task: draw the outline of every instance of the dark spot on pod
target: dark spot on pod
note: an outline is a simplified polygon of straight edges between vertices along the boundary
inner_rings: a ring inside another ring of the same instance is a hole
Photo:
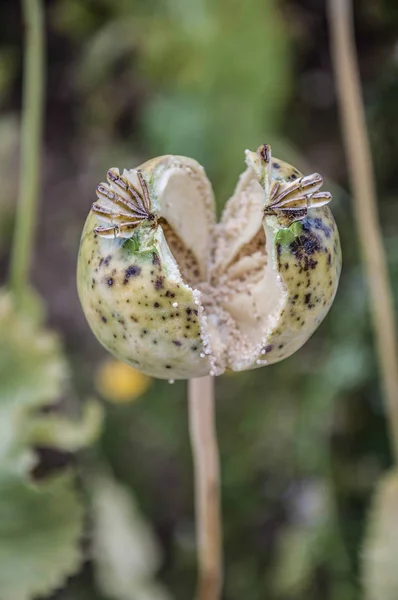
[[[154,308],[159,308],[160,306],[161,305],[157,302],[156,302],[153,304]]]
[[[280,169],[280,164],[276,162],[273,162],[273,168],[278,169]]]
[[[160,276],[155,280],[154,285],[155,289],[158,290],[163,289],[164,285],[164,276]],[[166,294],[167,296],[167,291]]]
[[[281,344],[277,347],[280,349],[282,349],[284,346],[285,345]]]
[[[175,297],[175,293],[174,293],[169,290],[167,290],[165,294],[165,297],[169,297],[173,298]]]
[[[178,340],[173,340],[172,342],[175,346],[180,347],[182,344],[182,342]]]
[[[171,369],[172,368],[171,365],[165,365],[166,370],[167,369]]]
[[[191,347],[192,351],[194,351],[198,350],[198,346],[196,345],[195,345]]]
[[[265,348],[265,352],[267,353],[272,351],[273,347],[273,345],[271,344],[267,345]]]
[[[311,259],[309,259],[308,264],[309,268],[311,269],[315,269],[316,265],[317,267],[318,261]]]
[[[130,315],[130,318],[133,322],[138,323],[138,319],[133,315]]]
[[[109,264],[112,258],[112,255],[109,255],[105,258],[101,258],[100,263],[99,261],[99,266],[106,265],[104,266],[109,266]]]
[[[305,296],[305,304],[309,305],[308,304],[310,303],[311,297],[311,293],[307,293]]]
[[[136,265],[130,265],[125,271],[125,278],[123,283],[126,285],[131,277],[135,277],[139,275],[140,275],[141,271],[141,267],[140,267]]]
[[[328,254],[327,259],[327,263],[330,267],[331,263],[331,255],[329,251]]]
[[[318,236],[311,231],[311,226],[309,222],[303,222],[303,229],[304,233],[296,238],[290,245],[290,249],[293,255],[299,259],[299,260],[303,260],[306,255],[309,256],[315,253],[320,251],[322,249],[322,245],[321,241]]]
[[[102,322],[106,323],[107,321],[106,317],[102,316],[101,318]]]
[[[286,271],[287,269],[288,271],[289,266],[290,265],[286,262],[284,265]]]
[[[332,229],[330,226],[326,225],[322,219],[318,217],[319,218],[312,219],[308,219],[309,224],[314,225],[315,229],[322,230],[327,238],[330,238]]]
[[[269,163],[270,161],[270,146],[266,144],[263,144],[263,145],[259,147],[258,152],[260,156],[265,163]]]
[[[191,315],[192,311],[192,309],[190,308],[186,308],[186,311],[187,315]]]
[[[155,252],[153,252],[152,255],[152,264],[155,265],[160,266],[160,259],[157,253]]]
[[[113,286],[114,280],[112,277],[109,277],[106,282],[109,287]]]
[[[156,345],[157,345],[158,341],[157,343],[157,340],[153,340],[153,344]]]

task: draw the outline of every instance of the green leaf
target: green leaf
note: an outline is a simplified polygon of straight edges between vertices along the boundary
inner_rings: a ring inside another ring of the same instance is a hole
[[[18,473],[1,470],[0,475],[0,580],[1,600],[29,600],[39,595],[46,594],[60,585],[64,578],[77,569],[81,560],[79,545],[83,528],[83,514],[82,505],[73,485],[73,475],[68,473],[36,485],[22,479]]]
[[[68,373],[66,363],[62,355],[60,343],[56,335],[39,327],[35,319],[26,314],[16,311],[13,306],[11,296],[3,293],[0,297],[0,410],[22,407],[27,408],[44,405],[57,399],[61,392]]]
[[[72,472],[33,483],[30,474],[35,462],[32,444],[43,445],[53,448],[72,451],[92,442],[98,434],[102,419],[102,412],[99,405],[93,402],[86,403],[81,421],[72,421],[57,413],[41,414],[39,410],[57,402],[67,383],[68,371],[58,337],[44,328],[41,323],[43,313],[40,299],[27,291],[26,301],[18,304],[19,310],[14,307],[12,295],[0,291],[0,600],[29,600],[50,592],[61,585],[66,577],[78,568],[82,555],[79,543],[83,532],[83,505],[74,487],[74,476]]]
[[[91,400],[84,404],[82,415],[79,420],[74,421],[67,417],[53,414],[34,416],[29,421],[26,432],[26,437],[31,445],[46,447],[55,447],[60,450],[72,452],[75,452],[91,444],[97,439],[102,427],[104,412],[101,405],[97,401]]]
[[[288,246],[301,234],[302,230],[302,225],[296,222],[288,228],[283,228],[278,230],[275,235],[275,244],[279,244],[283,246]]]
[[[398,473],[395,471],[383,476],[377,487],[370,512],[362,555],[362,577],[365,600],[396,600],[398,596],[398,571],[397,567],[398,545]]]

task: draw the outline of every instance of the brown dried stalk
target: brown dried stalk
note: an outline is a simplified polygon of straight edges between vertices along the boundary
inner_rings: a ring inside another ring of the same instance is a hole
[[[216,600],[220,599],[222,577],[220,502],[220,488],[219,461],[214,414],[214,378],[210,376],[189,380],[188,387],[189,413],[189,425],[195,472],[195,494],[198,549],[198,583],[196,595],[196,600]]]
[[[395,452],[395,460],[398,465],[398,352],[396,340],[396,327],[391,288],[389,282],[387,264],[378,215],[375,183],[370,144],[367,133],[364,107],[362,97],[353,26],[352,5],[351,0],[328,0],[331,51],[334,64],[344,140],[354,195],[354,207],[357,227],[367,274],[374,330],[376,338],[382,382],[385,397],[392,444]]]

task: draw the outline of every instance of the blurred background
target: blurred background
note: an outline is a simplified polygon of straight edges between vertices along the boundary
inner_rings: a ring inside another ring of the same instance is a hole
[[[222,498],[225,560],[225,600],[354,600],[361,597],[359,562],[367,509],[376,480],[391,462],[364,276],[353,217],[337,110],[324,1],[313,0],[46,0],[47,70],[43,180],[31,282],[45,302],[45,323],[59,334],[70,370],[68,389],[57,393],[62,405],[77,407],[86,397],[99,397],[106,413],[97,445],[82,453],[50,449],[51,444],[36,443],[38,478],[76,468],[86,513],[80,567],[59,592],[39,596],[61,600],[185,600],[191,597],[196,574],[192,466],[187,427],[186,383],[153,381],[111,360],[89,331],[78,301],[75,280],[76,259],[81,231],[97,186],[110,166],[131,168],[153,156],[168,153],[188,155],[202,163],[214,185],[220,212],[244,166],[244,149],[270,142],[274,154],[306,172],[322,172],[334,197],[332,208],[341,234],[344,266],[338,295],[327,318],[307,344],[296,355],[270,368],[219,377],[216,382],[218,431],[222,469]],[[398,293],[398,6],[395,0],[363,0],[355,3],[355,27],[369,131],[373,147],[381,219],[396,304]],[[3,283],[7,275],[17,195],[23,35],[20,2],[0,0],[0,272]],[[31,597],[9,593],[5,600]]]

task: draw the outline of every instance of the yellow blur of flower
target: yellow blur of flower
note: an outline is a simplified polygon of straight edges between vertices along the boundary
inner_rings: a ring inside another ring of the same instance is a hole
[[[151,378],[145,375],[122,362],[112,359],[108,359],[102,363],[98,369],[95,380],[95,384],[98,391],[104,398],[111,402],[118,404],[128,403],[134,401],[145,393],[151,384]]]

